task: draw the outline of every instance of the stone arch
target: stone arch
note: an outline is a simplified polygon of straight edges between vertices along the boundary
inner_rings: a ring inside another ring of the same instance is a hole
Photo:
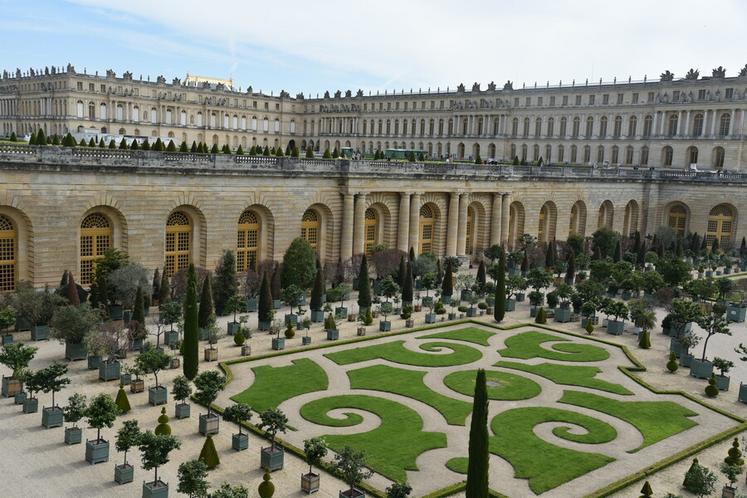
[[[586,233],[587,210],[585,202],[581,200],[577,200],[573,205],[570,213],[569,234],[576,234],[585,237]]]
[[[668,226],[673,230],[678,237],[683,237],[687,233],[690,219],[690,209],[688,205],[680,201],[675,201],[666,205],[664,209],[666,224]]]
[[[601,203],[599,210],[597,228],[599,229],[605,227],[611,229],[613,228],[614,214],[614,206],[610,200],[606,200]]]
[[[542,206],[539,213],[538,234],[538,241],[545,243],[554,241],[556,237],[557,217],[557,208],[554,202],[550,201],[546,201]]]
[[[126,219],[119,209],[110,205],[100,204],[89,208],[84,212],[77,225],[78,235],[77,239],[78,269],[77,277],[82,285],[89,285],[91,282],[89,277],[94,265],[87,262],[92,262],[91,258],[95,258],[101,255],[106,248],[111,247],[118,249],[127,254],[127,223]],[[101,219],[96,219],[97,215],[106,219],[104,224]]]
[[[518,241],[524,233],[525,217],[525,210],[522,203],[518,201],[515,201],[510,204],[509,213],[509,235],[508,240],[509,246],[512,250],[516,248]]]
[[[393,197],[388,194],[380,193],[376,193],[368,196],[366,201],[367,209],[373,209],[377,217],[376,240],[376,244],[383,245],[388,248],[396,248],[397,230],[396,224],[393,220],[392,214],[397,206],[396,202]]]
[[[623,236],[628,236],[632,235],[639,230],[639,216],[640,211],[638,203],[634,200],[630,200],[625,207],[623,230]]]
[[[301,217],[301,231],[299,235],[311,243],[319,256],[321,261],[332,261],[334,236],[334,220],[332,211],[326,203],[318,202],[307,207]],[[316,242],[312,243],[314,235],[314,230],[316,230]]]
[[[164,241],[164,269],[169,275],[175,272],[191,263],[198,267],[206,267],[206,253],[207,229],[205,217],[201,210],[193,204],[180,204],[171,210],[164,221],[165,226]],[[189,225],[189,231],[185,231],[185,218]],[[188,233],[188,235],[178,235],[181,233]],[[188,243],[188,248],[184,245]]]
[[[0,243],[3,247],[3,258],[0,262],[0,291],[13,291],[18,281],[25,280],[33,282],[34,257],[33,236],[33,228],[30,218],[18,207],[2,204],[0,208],[0,215],[3,221],[1,229],[4,233],[5,237],[0,238]],[[13,256],[7,259],[8,255]],[[9,250],[13,253],[8,254]]]
[[[237,223],[237,271],[244,271],[251,269],[256,270],[261,262],[273,259],[274,227],[274,218],[270,209],[263,205],[254,203],[246,207],[239,216]]]
[[[482,200],[474,199],[468,206],[466,235],[465,254],[469,256],[476,257],[488,246],[489,238],[489,222],[485,205]]]

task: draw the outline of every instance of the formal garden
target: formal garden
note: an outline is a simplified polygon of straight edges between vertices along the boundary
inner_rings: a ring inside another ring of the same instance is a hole
[[[602,496],[643,486],[661,493],[708,495],[721,482],[725,496],[735,493],[742,467],[737,438],[725,466],[714,468],[694,462],[674,478],[658,479],[743,432],[747,388],[729,374],[744,371],[747,349],[733,333],[745,331],[747,243],[731,247],[693,233],[680,238],[667,228],[650,237],[624,237],[602,228],[588,238],[576,236],[550,245],[522,235],[511,252],[494,245],[472,262],[377,247],[351,261],[322,264],[306,240],[295,239],[280,262],[260,262],[247,273],[237,274],[234,253],[227,251],[212,271],[191,266],[172,273],[146,268],[113,248],[96,262],[91,286],[79,286],[73,273],[65,271],[58,286],[41,290],[22,282],[0,302],[3,438],[11,452],[23,454],[39,487],[58,486],[83,496],[186,496],[243,497],[257,489],[262,497],[316,491],[332,496],[445,496],[488,486],[503,496]],[[11,481],[12,492],[21,493],[22,481]],[[3,454],[3,464],[18,465]]]

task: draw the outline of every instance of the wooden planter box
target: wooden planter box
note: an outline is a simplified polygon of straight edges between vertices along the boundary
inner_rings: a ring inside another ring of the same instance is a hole
[[[248,449],[249,441],[248,435],[241,433],[241,434],[237,433],[232,435],[232,448],[237,451],[242,451]]]
[[[381,320],[379,324],[379,331],[382,332],[386,332],[391,331],[391,322],[387,320]]]
[[[272,341],[272,349],[278,351],[283,350],[285,347],[285,338],[279,337],[281,338],[273,338]]]
[[[48,429],[50,428],[61,427],[63,426],[64,418],[62,409],[58,407],[47,407],[42,409],[42,426]]]
[[[302,339],[302,345],[310,345],[312,341],[312,340],[311,336],[303,336]]]
[[[140,379],[135,379],[131,381],[130,385],[130,389],[131,393],[140,393],[144,391],[144,380]]]
[[[338,340],[339,338],[339,330],[337,329],[325,329],[326,333],[326,336],[327,340]]]
[[[209,362],[213,361],[217,361],[218,357],[218,350],[214,348],[205,348],[204,351],[204,361]]]
[[[124,484],[132,482],[134,478],[134,466],[127,464],[120,465],[116,465],[114,475],[114,481],[119,484]]]
[[[168,484],[160,480],[152,482],[144,482],[142,490],[142,498],[168,498],[169,487]]]
[[[414,319],[410,318],[405,320],[405,327],[408,328],[413,328],[414,326]]]
[[[169,364],[170,369],[179,369],[181,366],[181,361],[179,357],[172,357],[170,360],[170,366]]]
[[[251,354],[251,347],[249,344],[245,344],[241,346],[241,353],[240,351],[241,356],[250,356]]]
[[[103,381],[107,381],[116,380],[120,378],[121,370],[121,366],[119,361],[102,361],[99,365],[99,379]]]
[[[625,320],[608,320],[607,327],[607,333],[614,335],[622,335],[624,330],[625,324]]]
[[[571,316],[571,310],[568,308],[558,308],[555,313],[554,318],[555,322],[564,323],[570,322]]]
[[[355,488],[351,490],[340,491],[339,493],[339,498],[365,498],[365,493]]]
[[[228,322],[227,325],[227,335],[232,336],[236,334],[240,329],[241,325],[239,322]]]
[[[365,336],[366,334],[366,327],[364,326],[360,326],[358,327],[357,328],[357,336]]]
[[[102,439],[98,441],[94,440],[86,440],[86,447],[85,460],[90,464],[95,464],[109,461],[109,442]]]
[[[276,446],[274,452],[271,447],[265,447],[261,448],[261,468],[271,472],[282,469],[284,464],[284,451],[280,446]]]
[[[729,304],[727,307],[727,320],[730,322],[739,322],[737,323],[745,322],[747,315],[747,308],[740,305],[733,304]]]
[[[87,355],[86,348],[84,344],[80,343],[69,343],[65,342],[65,358],[70,361],[77,361],[86,359]]]
[[[722,488],[722,493],[721,498],[735,498],[736,494],[736,488],[726,485]]]
[[[205,436],[219,433],[220,418],[217,414],[212,414],[209,416],[206,414],[199,414],[199,432]]]
[[[184,419],[190,417],[191,410],[191,406],[187,403],[177,403],[175,406],[175,419]]]
[[[426,313],[425,318],[425,323],[430,324],[436,323],[436,314],[434,313]]]
[[[178,343],[179,337],[179,333],[176,331],[166,331],[164,335],[164,343],[168,346],[174,346]]]
[[[730,386],[730,376],[715,375],[715,379],[717,388],[722,391],[728,391]]]
[[[17,405],[22,405],[25,400],[27,397],[27,393],[24,391],[20,391],[14,395],[14,404]]]
[[[80,444],[82,441],[82,429],[77,427],[70,427],[65,429],[64,434],[64,440],[65,444],[70,445]]]
[[[301,490],[307,494],[311,494],[317,492],[320,487],[320,475],[313,473],[301,474]]]
[[[168,400],[168,391],[166,387],[162,385],[158,386],[155,386],[148,389],[148,394],[149,402],[152,406],[156,406],[166,404]]]
[[[23,390],[23,383],[19,380],[8,377],[2,377],[2,396],[7,398],[8,397],[14,396],[19,393]]]
[[[258,308],[258,299],[256,298],[248,298],[246,301],[247,312],[257,312]]]
[[[24,414],[29,414],[38,412],[38,398],[28,398],[24,400],[22,410]]]
[[[49,327],[46,325],[36,325],[31,328],[31,339],[35,341],[44,340],[48,339],[49,335]]]
[[[457,316],[456,313],[452,312],[451,312],[449,313],[448,314],[448,320],[455,320]]]
[[[88,370],[94,370],[98,369],[101,363],[101,356],[95,355],[90,355],[88,356],[87,357],[87,366]]]
[[[348,312],[348,311],[347,307],[336,307],[334,311],[336,320],[341,320],[347,318]]]
[[[707,360],[703,361],[702,360],[693,358],[690,367],[690,375],[696,378],[703,379],[709,379],[713,371],[713,363]]]

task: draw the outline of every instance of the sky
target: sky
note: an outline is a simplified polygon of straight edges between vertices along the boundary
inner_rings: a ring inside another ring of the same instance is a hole
[[[682,78],[689,68],[699,69],[702,75],[710,75],[712,69],[722,65],[732,77],[747,63],[746,0],[617,0],[451,0],[302,1],[294,0],[36,0],[32,3],[0,0],[0,69],[74,65],[77,71],[104,74],[109,67],[119,75],[130,69],[135,78],[182,77],[189,73],[220,78],[233,78],[235,86],[276,94],[281,90],[313,96],[326,90],[400,91],[454,88],[460,83],[467,85],[512,82],[515,87],[538,85],[589,81],[655,78],[666,69]]]

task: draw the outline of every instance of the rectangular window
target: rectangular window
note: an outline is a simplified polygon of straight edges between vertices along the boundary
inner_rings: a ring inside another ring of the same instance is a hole
[[[93,92],[95,91],[95,87],[93,83],[89,83],[89,91]]]
[[[633,104],[637,104],[639,100],[639,93],[633,93],[632,96],[632,102]]]
[[[725,91],[725,98],[728,99],[732,99],[733,97],[733,88],[727,88]]]
[[[581,105],[582,96],[581,95],[577,95],[575,98],[575,105]]]
[[[647,101],[649,103],[653,103],[655,99],[655,95],[654,92],[648,92]]]
[[[404,110],[406,111],[408,110],[408,106],[409,102],[405,101],[407,102],[404,102]]]
[[[102,93],[106,93],[106,88],[105,84],[101,84],[100,87],[101,94]]]
[[[568,105],[568,96],[566,95],[565,94],[562,98],[562,104],[563,106]]]
[[[588,104],[590,105],[594,105],[595,103],[595,95],[589,95],[588,98]]]
[[[699,90],[698,91],[698,100],[704,100],[706,97],[706,91],[705,89],[701,89]]]
[[[603,94],[603,99],[602,103],[605,105],[609,104],[609,94]]]
[[[526,97],[525,100],[525,106],[527,107],[531,106],[531,97]]]
[[[679,100],[680,95],[680,91],[676,90],[674,91],[673,92],[673,100],[675,101]]]
[[[555,106],[555,96],[550,96],[550,103],[549,105],[551,106]]]
[[[624,94],[622,93],[618,93],[617,96],[617,104],[619,105],[623,104],[623,100]]]
[[[537,105],[540,106],[544,105],[543,104],[543,97],[541,96],[539,97],[538,98]]]
[[[514,99],[514,107],[518,107],[519,105],[519,99],[520,98],[516,97]]]
[[[77,82],[77,89],[78,91],[82,91],[83,89],[83,83],[81,82]]]

